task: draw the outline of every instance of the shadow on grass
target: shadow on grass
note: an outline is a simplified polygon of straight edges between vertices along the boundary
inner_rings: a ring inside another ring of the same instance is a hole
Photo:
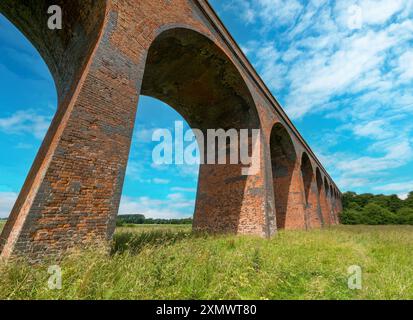
[[[180,241],[193,237],[195,235],[190,231],[182,231],[160,230],[154,230],[152,231],[148,231],[136,233],[137,232],[127,232],[115,234],[114,238],[112,243],[111,254],[123,253],[127,251],[133,254],[137,254],[143,249],[148,246],[154,247],[172,245]]]

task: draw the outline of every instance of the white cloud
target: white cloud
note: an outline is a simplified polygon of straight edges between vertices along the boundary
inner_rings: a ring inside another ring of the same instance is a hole
[[[17,198],[18,194],[13,192],[0,192],[0,218],[4,218],[8,217],[12,209]]]
[[[161,218],[165,219],[189,217],[193,215],[194,200],[188,200],[181,194],[171,194],[165,199],[155,199],[147,197],[133,197],[123,196],[121,200],[119,212],[120,215],[129,214],[142,214],[149,218]]]
[[[380,192],[395,194],[397,194],[399,198],[403,200],[407,198],[409,194],[409,193],[413,191],[413,180],[408,180],[410,181],[406,181],[394,182],[373,187],[373,190]]]
[[[361,1],[357,1],[357,3],[360,7],[362,11],[362,19],[363,23],[372,24],[374,25],[386,23],[393,15],[402,10],[406,2],[407,1],[401,0],[365,0]]]
[[[170,182],[171,181],[167,179],[155,178],[151,180],[154,182],[152,183],[159,184],[169,184]]]
[[[173,191],[178,192],[190,192],[192,193],[197,191],[196,188],[192,188],[178,187],[174,187],[170,189]]]
[[[353,159],[349,158],[336,161],[335,167],[346,175],[350,174],[353,175],[370,174],[388,170],[394,168],[400,167],[409,162],[413,155],[413,150],[409,142],[410,141],[402,141],[386,147],[384,151],[384,155],[380,157],[365,156]]]
[[[295,0],[256,0],[252,1],[244,0],[234,0],[223,6],[225,10],[238,12],[245,23],[250,24],[260,22],[264,25],[269,25],[276,23],[280,25],[285,25],[289,24],[291,20],[295,20],[299,15],[303,8],[301,1]]]
[[[413,80],[413,49],[411,50],[403,53],[400,57],[398,63],[399,61],[398,69],[397,69],[400,73],[399,79],[403,82],[409,82]]]
[[[132,160],[129,160],[127,165],[126,174],[127,178],[133,180],[131,181],[136,181],[142,183],[150,183],[151,181],[150,179],[146,178],[145,177],[145,169],[144,164],[145,163]]]
[[[406,194],[411,191],[413,191],[413,180],[408,180],[410,181],[399,182],[391,183],[378,186],[374,187],[374,190],[382,191],[387,192],[406,192]]]
[[[392,61],[397,50],[404,50],[410,46],[409,41],[413,40],[413,21],[407,18],[401,19],[403,13],[411,1],[348,1],[327,2],[314,0],[305,5],[297,5],[268,0],[249,2],[259,17],[272,12],[272,17],[267,17],[264,22],[271,31],[278,30],[276,39],[249,42],[244,47],[264,79],[279,98],[281,89],[285,91],[281,96],[287,111],[292,118],[300,118],[307,114],[323,111],[325,105],[335,100],[337,95],[348,93],[359,93],[363,91],[368,94],[369,90],[384,89],[379,95],[384,96],[395,89],[393,83],[397,74],[396,66],[391,67]],[[364,28],[355,31],[347,26],[348,8],[354,4],[359,5],[364,13]],[[301,8],[291,11],[300,16],[297,20],[286,14],[287,29],[282,29],[275,13],[278,6],[284,6],[288,12],[293,7]],[[399,68],[406,70],[401,79],[411,79],[412,60],[408,54],[400,58]],[[272,38],[274,33],[267,31],[266,36]],[[390,18],[394,16],[399,17],[393,22]]]
[[[387,124],[387,121],[383,119],[377,119],[379,120],[375,120],[368,122],[361,123],[359,124],[355,124],[352,128],[353,131],[356,136],[367,137],[381,139],[388,138],[393,136],[393,134],[390,130],[386,128]]]
[[[47,130],[50,125],[51,119],[48,117],[38,114],[32,110],[27,110],[25,111],[18,111],[8,117],[0,118],[0,131],[6,134],[29,134],[33,136],[38,139],[43,139],[44,136]]]

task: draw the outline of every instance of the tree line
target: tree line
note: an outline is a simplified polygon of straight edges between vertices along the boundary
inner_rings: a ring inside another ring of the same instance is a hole
[[[192,218],[174,219],[160,219],[146,218],[144,215],[140,214],[132,214],[130,215],[119,215],[117,218],[117,223],[116,221],[117,226],[123,226],[129,224],[192,224]]]
[[[340,216],[342,224],[357,225],[355,224],[374,225],[387,225],[391,224],[404,225],[413,225],[413,192],[410,192],[408,196],[405,200],[400,199],[397,195],[387,195],[359,194],[352,192],[347,192],[343,194],[342,204],[343,202],[343,211]]]
[[[366,194],[358,194],[354,192],[347,192],[343,194],[342,202],[343,204],[343,211],[340,216],[341,224],[354,225],[360,224],[365,225],[413,225],[413,190],[404,201],[396,195],[376,195],[368,193]],[[121,215],[117,217],[117,226],[123,226],[129,224],[193,224],[193,218],[175,219],[159,219],[147,218],[141,214],[131,214],[129,215]]]

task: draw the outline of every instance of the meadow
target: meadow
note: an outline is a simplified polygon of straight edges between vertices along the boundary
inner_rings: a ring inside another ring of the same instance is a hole
[[[110,254],[104,251],[87,249],[73,253],[60,262],[63,277],[61,290],[50,290],[47,285],[50,276],[47,271],[51,262],[33,266],[21,261],[13,263],[0,263],[0,299],[413,299],[413,226],[343,226],[307,231],[283,231],[270,240],[249,236],[219,236],[193,235],[189,225],[167,226],[129,225],[117,229]],[[359,265],[362,271],[362,290],[352,290],[348,288],[348,266]]]

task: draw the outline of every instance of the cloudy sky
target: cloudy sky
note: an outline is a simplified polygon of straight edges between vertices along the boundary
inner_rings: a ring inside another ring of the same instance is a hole
[[[411,88],[413,84],[413,0],[320,1],[276,0],[210,0],[212,4],[261,76],[342,190],[404,195],[413,188],[413,121],[413,94]],[[56,93],[50,73],[41,58],[31,45],[4,17],[0,16],[0,147],[3,152],[0,157],[0,217],[7,216],[28,171],[47,128],[56,109]],[[151,164],[153,144],[150,139],[154,128],[172,128],[180,116],[172,109],[156,100],[144,97],[140,100],[137,120],[120,213],[142,213],[150,217],[184,217],[192,215],[197,181],[197,166],[172,166],[162,167]]]

